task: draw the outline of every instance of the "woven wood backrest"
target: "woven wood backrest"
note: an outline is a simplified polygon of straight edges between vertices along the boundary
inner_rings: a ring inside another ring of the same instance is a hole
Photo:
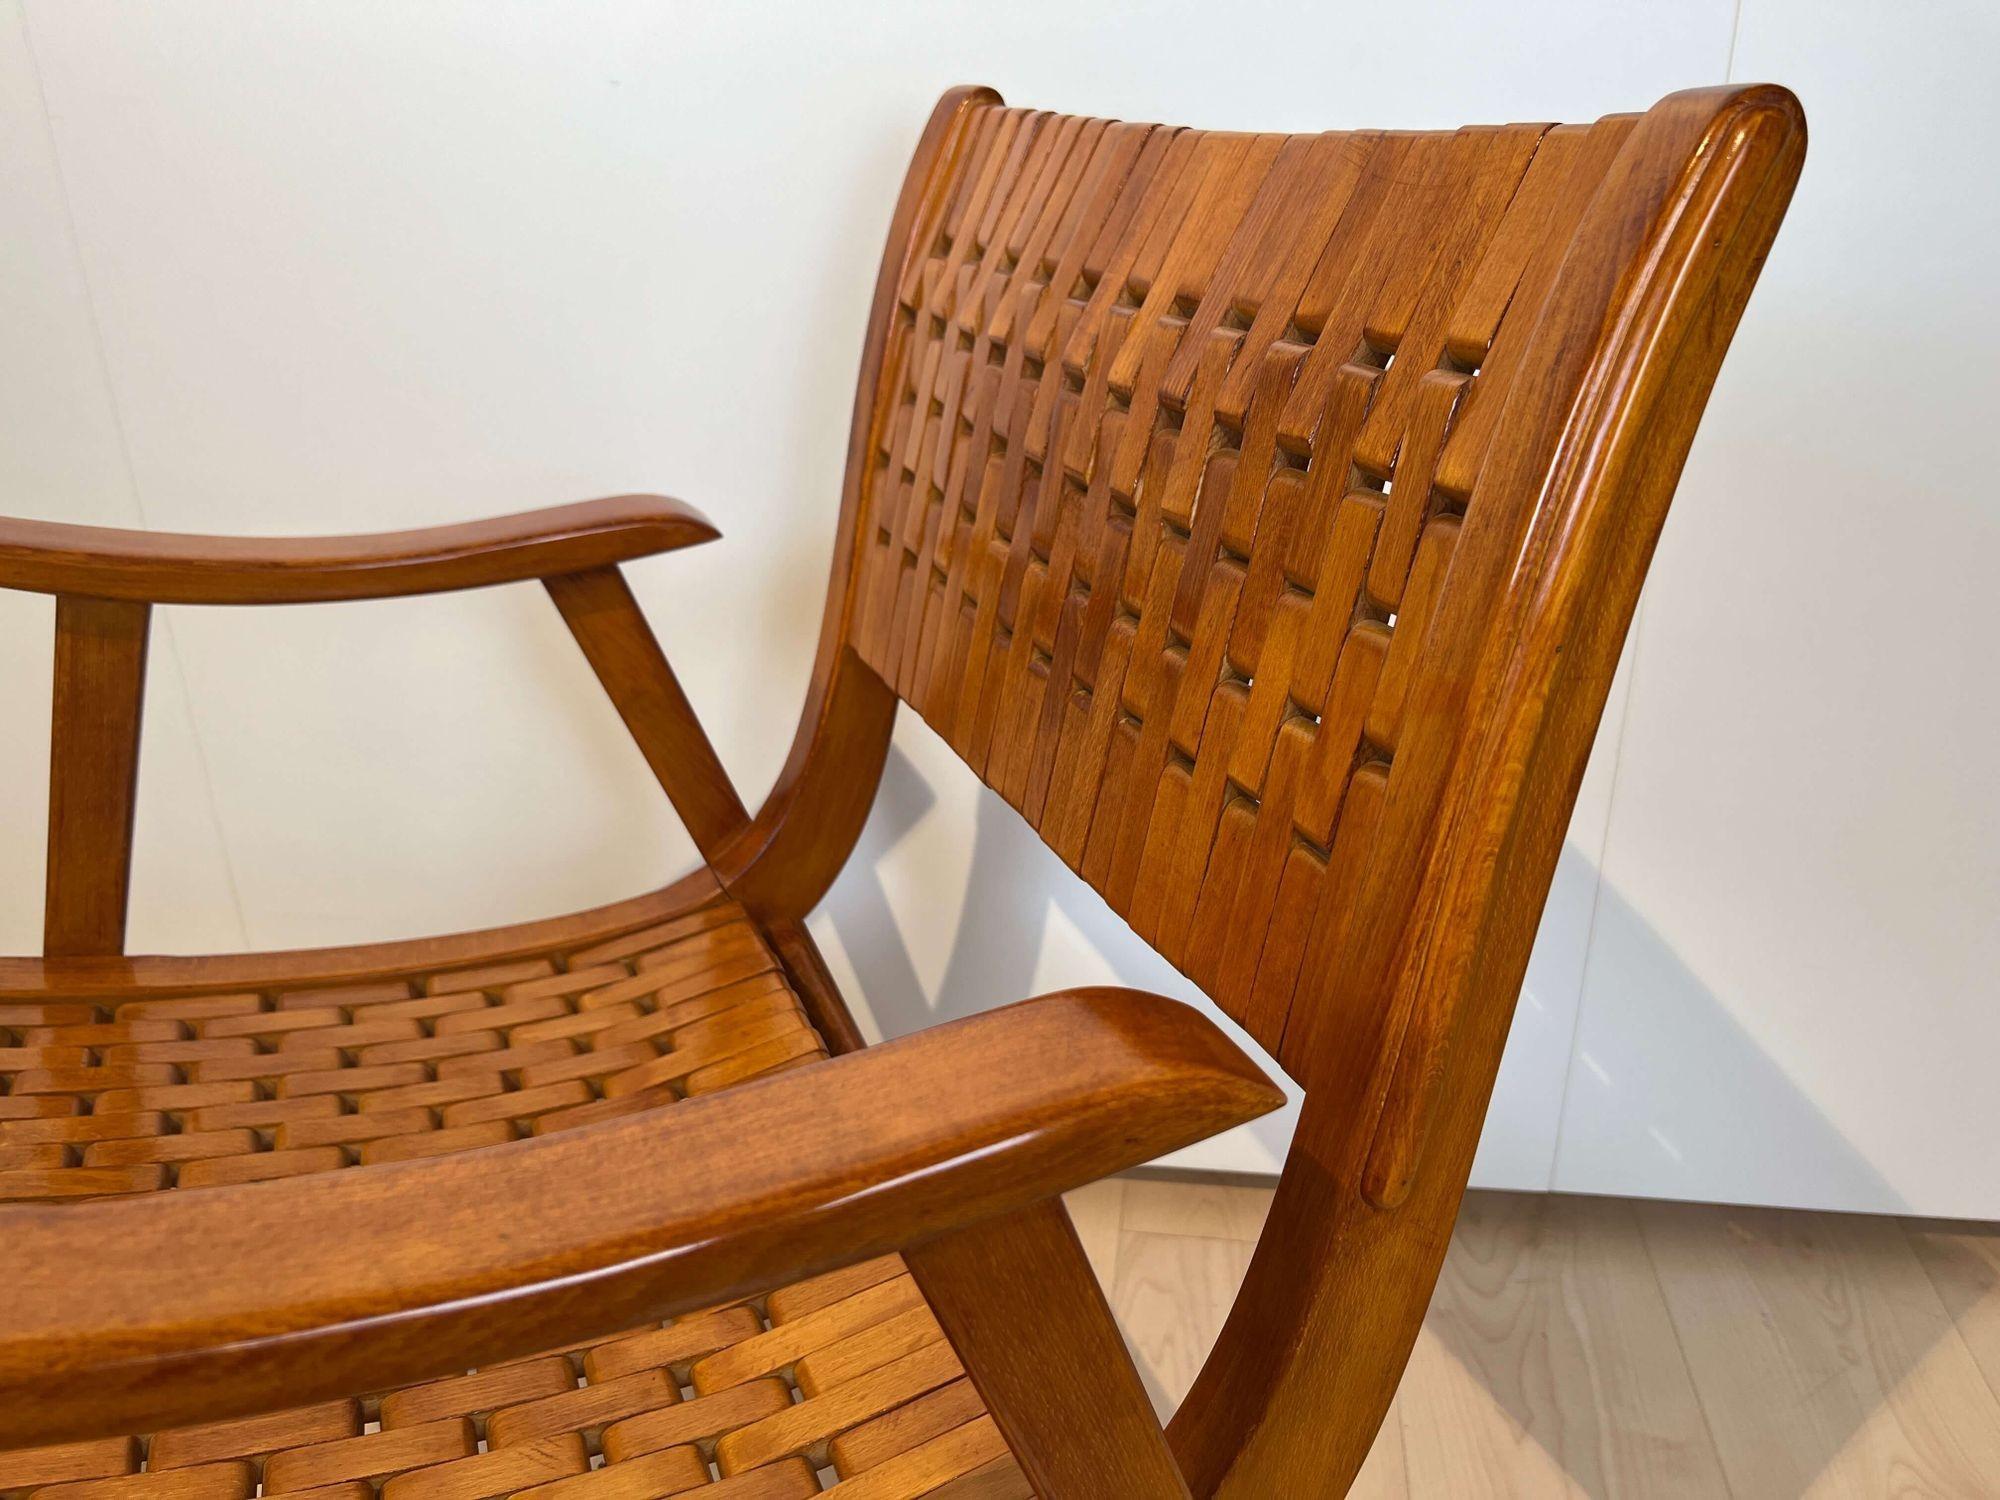
[[[1416,866],[1429,818],[1406,818],[1385,847],[1382,810],[1413,741],[1446,748],[1459,727],[1450,711],[1413,716],[1433,666],[1425,645],[1442,611],[1491,609],[1493,594],[1450,596],[1444,585],[1468,546],[1511,547],[1518,525],[1478,526],[1481,469],[1523,352],[1578,221],[1637,117],[1577,127],[1526,125],[1422,133],[1220,134],[986,106],[972,108],[904,257],[871,430],[849,637],[861,656],[1145,938],[1276,1051],[1302,974],[1349,970],[1366,921],[1355,906],[1369,862]]]

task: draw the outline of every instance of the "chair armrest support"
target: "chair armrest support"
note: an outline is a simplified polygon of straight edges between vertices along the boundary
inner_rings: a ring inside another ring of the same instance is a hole
[[[583,571],[716,539],[718,531],[699,511],[677,500],[653,495],[622,495],[471,522],[405,531],[341,537],[253,538],[147,532],[13,518],[0,519],[0,588],[160,604],[281,604],[390,597],[482,587]]]
[[[1064,991],[707,1096],[571,1132],[440,1158],[241,1186],[170,1192],[69,1206],[0,1208],[0,1448],[228,1417],[446,1374],[700,1308],[914,1243],[1033,1204],[1271,1111],[1283,1096],[1212,1024],[1186,1005],[1131,990]]]

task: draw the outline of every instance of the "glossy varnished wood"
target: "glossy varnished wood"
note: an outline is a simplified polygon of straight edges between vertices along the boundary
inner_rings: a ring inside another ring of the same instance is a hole
[[[562,916],[451,935],[379,943],[248,954],[201,956],[158,955],[0,958],[0,1001],[74,1000],[111,993],[135,999],[233,991],[355,984],[402,972],[506,961],[558,948],[583,946],[673,919],[706,905],[721,894],[711,871],[701,867],[655,892]]]
[[[1046,997],[677,1106],[491,1151],[251,1185],[64,1207],[0,1207],[9,1274],[0,1290],[0,1444],[83,1437],[268,1409],[444,1373],[727,1300],[788,1277],[827,1269],[1031,1205],[1270,1111],[1283,1095],[1190,1007],[1129,991],[1087,990]],[[216,1264],[260,1265],[257,1276],[216,1277]],[[944,1251],[940,1277],[964,1263]]]
[[[0,588],[165,604],[274,604],[389,597],[481,587],[581,571],[713,540],[718,532],[700,512],[678,500],[652,495],[625,495],[466,523],[375,535],[303,538],[256,538],[156,533],[12,518],[0,519]]]
[[[837,1055],[858,1050],[865,1044],[855,1021],[805,923],[794,919],[778,919],[765,924],[767,938],[788,973],[805,1009],[832,1054]]]
[[[1578,229],[1480,480],[1513,500],[1510,541],[1490,548],[1463,588],[1490,592],[1499,628],[1442,639],[1434,692],[1470,701],[1459,740],[1420,768],[1412,796],[1438,805],[1422,856],[1372,867],[1383,892],[1365,911],[1352,969],[1324,976],[1337,995],[1374,993],[1368,1011],[1315,1003],[1285,1032],[1285,1057],[1308,1087],[1307,1105],[1266,1234],[1216,1352],[1174,1423],[1175,1445],[1195,1487],[1256,1493],[1299,1473],[1319,1474],[1335,1492],[1357,1471],[1392,1395],[1450,1234],[1556,855],[1637,590],[1705,397],[1798,171],[1805,143],[1796,101],[1779,89],[1673,95],[1632,127]],[[1382,830],[1399,826],[1393,783]],[[1550,403],[1549,390],[1576,390],[1573,404]]]
[[[1150,941],[1240,1018],[1309,1089],[1275,1219],[1216,1357],[1174,1425],[1175,1444],[1197,1493],[1344,1486],[1387,1406],[1447,1236],[1570,802],[1651,547],[1719,359],[1795,180],[1804,143],[1797,103],[1780,89],[1697,90],[1592,127],[1295,140],[1158,131],[980,105],[968,111],[904,250],[863,471],[846,633],[856,655],[931,725]]]
[[[8,1214],[36,1276],[63,1262],[85,1290],[64,1307],[19,1306],[0,1342],[25,1401],[5,1433],[76,1433],[418,1378],[816,1271],[850,1255],[912,1244],[913,1284],[886,1258],[779,1291],[707,1378],[789,1371],[701,1438],[745,1494],[809,1493],[826,1458],[862,1495],[1095,1495],[1340,1494],[1361,1471],[1430,1302],[1585,754],[1681,461],[1802,161],[1804,120],[1789,93],[1759,86],[1688,92],[1594,125],[1284,136],[1191,131],[1005,108],[989,89],[948,92],[925,127],[892,218],[863,353],[819,649],[791,754],[761,809],[747,814],[614,565],[714,535],[694,511],[643,496],[397,537],[291,542],[164,538],[13,521],[0,528],[0,585],[62,592],[70,621],[123,622],[124,645],[92,648],[85,741],[112,794],[73,822],[64,869],[122,868],[137,679],[130,640],[148,602],[302,602],[542,578],[708,865],[669,893],[544,924],[413,944],[209,961],[117,957],[99,887],[71,883],[74,938],[0,967],[35,1090],[8,1099],[24,1193],[108,1192],[356,1166],[287,1182]],[[1052,1194],[1269,1103],[1241,1055],[1136,1000],[1065,1003],[851,1057],[861,1041],[802,923],[847,861],[874,798],[898,704],[909,703],[1118,913],[1274,1052],[1307,1092],[1300,1127],[1240,1296],[1163,1441]],[[566,1427],[511,1387],[470,1398],[498,1447],[478,1453],[464,1425],[302,1434],[263,1462],[264,1483],[381,1482],[415,1494],[662,1485],[689,1434],[658,1371],[603,1434],[606,1479],[578,1469],[631,1355],[607,1352],[604,1383],[562,1396]],[[254,1232],[295,1252],[257,1288],[198,1282],[199,1258]],[[183,1066],[252,1090],[215,1129],[167,1129]],[[518,1106],[577,1135],[507,1146]],[[243,1122],[275,1110],[308,1146],[274,1150]],[[298,1071],[344,1102],[299,1110],[282,1082]],[[774,1071],[729,1099],[656,1106]],[[357,1004],[313,987],[385,983]]]
[[[663,909],[660,898],[488,935],[513,946],[542,930],[556,950],[465,965],[474,937],[364,950],[372,960],[400,951],[444,958],[446,966],[340,986],[275,984],[247,992],[132,996],[116,1001],[32,1000],[0,1008],[0,1027],[26,1046],[0,1051],[15,1097],[0,1099],[0,1200],[196,1186],[341,1170],[492,1145],[505,1135],[575,1130],[811,1064],[823,1052],[769,944],[738,905],[689,884],[693,904]],[[737,1489],[797,1485],[802,1457],[838,1440],[841,1473],[871,1472],[862,1494],[905,1496],[979,1469],[987,1492],[1013,1463],[992,1453],[999,1433],[985,1416],[908,1277],[887,1257],[801,1284],[770,1288],[747,1305],[689,1313],[667,1329],[631,1328],[490,1374],[452,1375],[379,1397],[382,1431],[364,1430],[359,1399],[157,1434],[0,1453],[0,1494],[53,1477],[116,1477],[120,1496],[154,1499],[209,1480],[184,1468],[217,1459],[246,1490],[367,1474],[392,1493],[431,1495],[580,1474],[594,1425],[615,1471],[594,1488],[645,1495],[692,1451],[652,1452],[673,1434],[714,1433]],[[659,1365],[710,1388],[724,1369],[765,1373],[748,1388],[682,1410]],[[461,1442],[428,1440],[451,1413],[471,1414],[505,1451],[489,1461]],[[913,1429],[898,1406],[941,1384],[951,1399],[922,1405],[969,1431]],[[773,1343],[800,1357],[796,1380],[771,1362]],[[796,1409],[774,1398],[788,1388],[818,1393]],[[170,1083],[164,1063],[177,1060],[188,1081]],[[147,1059],[150,1082],[123,1059]],[[633,926],[640,904],[657,919]]]
[[[672,669],[618,569],[609,567],[546,577],[544,586],[704,857],[711,859],[748,823],[748,815]]]
[[[1028,1478],[1043,1495],[1098,1494],[1136,1500],[1173,1500],[1188,1493],[1100,1287],[1062,1204],[1046,1199],[1000,1218],[951,1231],[904,1253],[912,1274],[927,1296]]]
[[[125,937],[149,628],[147,604],[65,596],[57,601],[44,937],[44,953],[57,957],[121,953]]]

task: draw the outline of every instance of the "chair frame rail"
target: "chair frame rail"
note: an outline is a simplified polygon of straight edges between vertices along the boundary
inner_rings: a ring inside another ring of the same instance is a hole
[[[1045,1496],[1340,1494],[1365,1458],[1417,1333],[1446,1247],[1564,827],[1651,551],[1716,372],[1788,201],[1805,152],[1804,116],[1784,89],[1756,86],[1676,93],[1633,121],[1568,243],[1494,428],[1479,485],[1517,498],[1522,528],[1454,567],[1493,604],[1437,650],[1458,729],[1421,770],[1440,788],[1418,859],[1387,875],[1366,909],[1393,914],[1348,946],[1361,959],[1339,982],[1370,1000],[1369,1023],[1299,1000],[1259,1032],[1307,1091],[1303,1117],[1243,1289],[1188,1399],[1162,1432],[1055,1194],[1092,1174],[1268,1108],[1276,1097],[1219,1038],[1153,1010],[1043,1002],[1040,1022],[986,1018],[970,1034],[1035,1024],[1104,1070],[1098,1094],[1053,1068],[1046,1087],[973,1090],[955,1138],[892,1191],[887,1163],[909,1144],[882,1115],[881,1140],[866,1140],[867,1092],[918,1057],[910,1086],[933,1090],[966,1060],[942,1034],[753,1085],[650,1135],[632,1121],[589,1127],[634,1149],[664,1149],[781,1093],[831,1089],[857,1120],[854,1153],[825,1157],[825,1181],[874,1181],[878,1207],[813,1222],[797,1184],[774,1170],[762,1208],[721,1198],[689,1221],[640,1194],[602,1253],[505,1268],[480,1296],[513,1287],[478,1333],[446,1317],[434,1365],[545,1336],[564,1275],[617,1276],[667,1243],[638,1223],[707,1247],[708,1277],[636,1276],[605,1318],[695,1302],[754,1274],[783,1277],[828,1264],[830,1223],[868,1250],[898,1244],[1025,1472]],[[853,1053],[861,1039],[802,923],[847,863],[872,803],[903,697],[863,655],[864,494],[887,400],[890,327],[916,237],[938,221],[991,89],[950,90],[926,124],[894,210],[861,364],[831,575],[812,676],[790,756],[761,808],[745,809],[617,564],[714,538],[716,530],[686,505],[642,495],[391,537],[286,541],[166,536],[0,521],[0,586],[58,595],[45,953],[0,961],[0,1000],[119,994],[163,997],[286,982],[349,983],[423,966],[496,959],[617,935],[726,895],[762,924],[832,1052]],[[123,951],[149,612],[155,604],[295,603],[477,587],[533,579],[546,589],[699,849],[705,866],[665,891],[551,921],[415,942],[237,957],[128,957]],[[133,1226],[138,1240],[92,1252],[127,1266],[138,1244],[168,1284],[204,1253],[202,1222],[235,1205],[277,1234],[288,1216],[316,1226],[353,1194],[460,1192],[474,1230],[505,1209],[482,1201],[470,1158],[349,1173],[373,1186],[308,1180],[67,1209],[0,1208],[0,1238],[58,1255],[65,1225]],[[188,1392],[148,1397],[140,1379],[93,1417],[84,1382],[0,1431],[81,1435],[200,1409]],[[57,1335],[143,1370],[146,1349],[111,1335],[115,1293],[85,1295],[63,1327],[0,1312],[0,1376]],[[302,1286],[289,1306],[225,1309],[176,1347],[183,1368],[315,1304]],[[407,1341],[342,1343],[339,1380],[410,1375]],[[583,1137],[507,1148],[561,1171],[589,1171]],[[1041,1132],[1032,1146],[980,1135],[1003,1099]],[[234,1377],[194,1390],[234,1412],[272,1403]],[[1091,1144],[1090,1122],[1123,1132],[1124,1152]],[[386,1265],[406,1252],[358,1232]]]

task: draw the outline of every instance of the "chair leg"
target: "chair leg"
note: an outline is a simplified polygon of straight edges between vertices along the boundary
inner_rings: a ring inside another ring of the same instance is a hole
[[[620,571],[614,566],[543,579],[547,591],[704,858],[711,865],[728,840],[749,822],[748,814]]]
[[[1011,1215],[953,1232],[903,1252],[903,1257],[1019,1463],[1043,1500],[1183,1500],[1190,1494],[1061,1201],[1051,1199]]]
[[[44,953],[51,957],[121,954],[124,950],[149,630],[149,604],[62,596],[57,599],[44,938]]]

